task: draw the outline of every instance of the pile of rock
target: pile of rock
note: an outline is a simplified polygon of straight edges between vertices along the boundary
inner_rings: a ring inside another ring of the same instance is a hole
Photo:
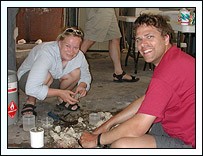
[[[66,127],[63,131],[61,126],[55,126],[55,128],[50,130],[49,132],[50,136],[53,138],[55,145],[56,143],[56,148],[81,148],[81,147],[78,142],[78,139],[79,141],[81,135],[84,130],[91,131],[95,129],[96,127],[100,127],[99,126],[113,116],[112,115],[110,112],[99,112],[97,113],[100,117],[100,120],[96,123],[93,125],[88,122],[84,122],[84,119],[81,117],[78,118],[78,122],[76,126],[75,124],[74,127]]]

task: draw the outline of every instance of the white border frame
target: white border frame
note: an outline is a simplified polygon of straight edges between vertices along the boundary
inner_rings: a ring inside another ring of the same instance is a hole
[[[1,51],[1,85],[1,124],[1,155],[34,155],[42,154],[51,155],[55,154],[60,155],[78,155],[76,154],[85,155],[95,155],[99,154],[106,155],[110,155],[114,154],[119,155],[161,155],[169,155],[167,154],[176,155],[184,154],[189,155],[202,155],[202,59],[202,1],[104,1],[41,1],[1,1]],[[196,149],[32,149],[7,149],[7,121],[7,112],[4,110],[7,110],[7,101],[5,97],[7,97],[7,69],[4,67],[7,66],[7,16],[7,8],[10,7],[65,7],[63,6],[72,7],[129,7],[151,7],[149,8],[158,7],[196,7],[196,71],[196,114],[197,112],[196,121],[196,145],[197,143]]]

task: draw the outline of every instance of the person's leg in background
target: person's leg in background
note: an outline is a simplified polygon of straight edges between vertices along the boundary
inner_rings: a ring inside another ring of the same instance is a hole
[[[114,67],[114,73],[117,75],[121,75],[123,72],[123,70],[121,66],[120,53],[120,40],[118,37],[117,39],[113,39],[109,41],[109,54],[112,60]],[[130,75],[126,74],[123,77],[123,79],[127,79],[130,80],[133,78]]]
[[[94,45],[95,41],[92,41],[88,39],[84,39],[81,45],[81,51],[84,53],[86,53],[89,48],[93,45]]]
[[[139,78],[135,78],[134,76],[129,75],[124,72],[121,66],[120,53],[120,40],[118,37],[117,39],[113,39],[109,41],[109,54],[113,63],[114,67],[114,76],[113,74],[114,80],[121,82],[124,81],[135,82],[139,80]],[[89,48],[96,42],[94,41],[92,41],[88,39],[84,39],[81,45],[81,51],[84,53],[86,53]]]

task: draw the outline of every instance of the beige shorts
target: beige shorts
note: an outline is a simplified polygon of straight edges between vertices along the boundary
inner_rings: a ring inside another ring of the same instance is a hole
[[[118,25],[118,20],[117,20],[114,8],[86,8],[87,20],[85,24],[84,37],[86,39],[87,39],[98,42],[102,42],[110,40],[121,37],[121,34],[120,29]]]

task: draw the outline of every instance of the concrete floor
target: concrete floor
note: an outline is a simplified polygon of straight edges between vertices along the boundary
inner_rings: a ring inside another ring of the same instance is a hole
[[[113,82],[113,65],[109,56],[108,52],[88,52],[87,57],[90,67],[90,69],[93,79],[91,86],[91,88],[86,97],[82,98],[79,103],[81,108],[75,112],[71,112],[71,114],[68,118],[71,120],[70,118],[75,115],[78,117],[86,118],[86,121],[89,113],[94,112],[109,112],[113,114],[117,113],[135,99],[141,96],[145,91],[152,75],[152,71],[147,67],[145,71],[143,71],[144,62],[142,57],[139,60],[137,77],[141,78],[138,82],[130,83],[125,82],[123,83],[117,83]],[[8,148],[31,148],[30,143],[30,137],[29,132],[23,131],[22,124],[22,117],[20,113],[22,106],[25,102],[26,96],[20,89],[19,94],[19,114],[18,121],[12,125],[8,126]],[[38,114],[36,118],[36,126],[40,125],[40,119],[41,119],[47,116],[47,112],[52,111],[57,111],[55,106],[57,102],[56,98],[48,98],[44,101],[37,101],[37,106],[36,110]],[[128,65],[124,67],[124,62],[126,54],[125,50],[122,54],[122,59],[123,69],[128,73],[134,75],[134,65],[132,57],[128,59]],[[45,138],[45,143],[44,148],[58,148],[53,144],[51,144],[49,140]],[[17,55],[17,67],[21,63],[24,56],[22,53]],[[45,137],[49,135],[50,134],[46,133]],[[66,111],[62,113],[67,113]]]

